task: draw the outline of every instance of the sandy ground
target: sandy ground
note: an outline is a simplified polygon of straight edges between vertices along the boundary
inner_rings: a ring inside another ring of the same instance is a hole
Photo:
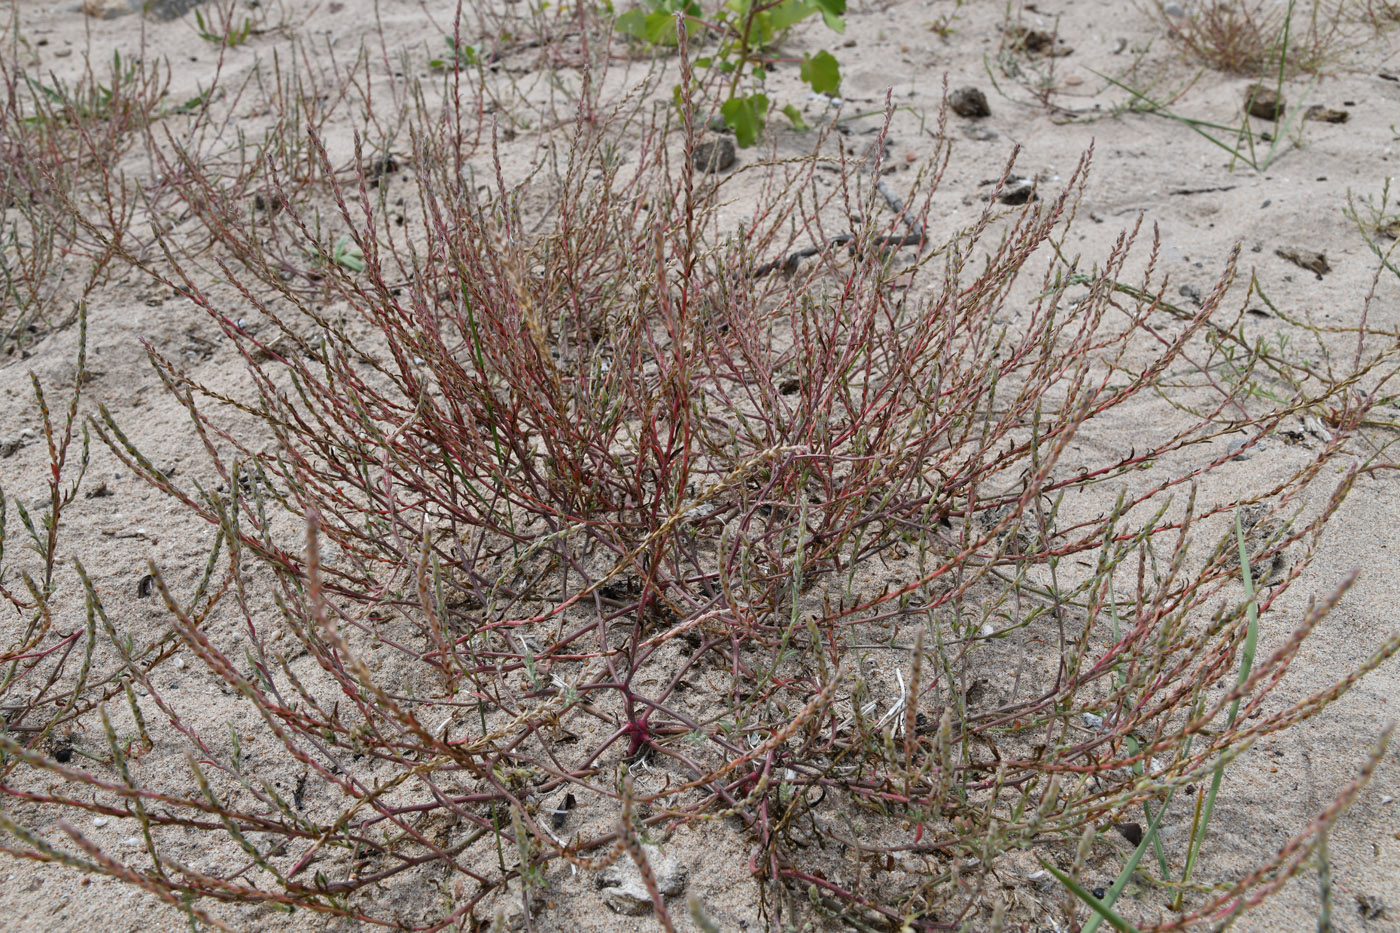
[[[1088,257],[1105,254],[1120,230],[1141,215],[1158,229],[1173,286],[1208,292],[1236,243],[1242,247],[1241,282],[1255,275],[1278,307],[1323,321],[1354,321],[1370,288],[1376,260],[1343,212],[1347,192],[1374,195],[1395,171],[1400,93],[1397,30],[1342,55],[1321,79],[1289,81],[1288,97],[1346,111],[1347,123],[1303,122],[1265,173],[1228,165],[1228,155],[1179,123],[1150,115],[1112,113],[1125,97],[1095,74],[1122,74],[1133,64],[1160,77],[1162,87],[1185,87],[1177,111],[1226,123],[1237,120],[1246,80],[1210,71],[1186,87],[1194,72],[1165,37],[1163,23],[1129,2],[1041,3],[1019,11],[1028,27],[1054,28],[1071,52],[1031,63],[1055,88],[1037,101],[1034,72],[1010,78],[994,64],[1006,11],[1000,2],[853,2],[840,48],[845,108],[879,111],[888,92],[902,108],[891,130],[893,165],[928,156],[943,84],[983,88],[992,114],[980,120],[949,116],[952,159],[931,220],[952,230],[980,209],[981,183],[998,175],[1013,146],[1020,147],[1018,169],[1052,188],[1091,146],[1095,155],[1072,248]],[[1350,781],[1384,723],[1400,713],[1400,666],[1385,665],[1322,715],[1255,749],[1229,772],[1198,878],[1230,879],[1273,852]],[[157,464],[192,477],[204,469],[186,414],[161,388],[138,341],[145,338],[215,386],[238,384],[237,357],[197,310],[130,277],[105,289],[89,314],[89,405],[106,404],[120,423],[137,426],[143,446]],[[1382,473],[1363,481],[1332,523],[1319,558],[1263,619],[1264,650],[1285,638],[1309,605],[1358,570],[1358,581],[1306,649],[1274,704],[1307,696],[1359,664],[1393,631],[1400,563],[1400,477]],[[80,555],[110,599],[107,608],[136,624],[159,625],[159,613],[135,595],[138,567],[152,557],[184,583],[196,578],[208,547],[208,531],[123,470],[104,446],[93,444],[90,482],[104,481],[113,493],[72,512],[64,553]],[[165,22],[130,14],[104,21],[52,3],[17,0],[18,27],[46,72],[72,76],[83,53],[100,62],[122,52],[170,57],[173,99],[195,94],[216,62],[217,50],[195,37],[191,17]],[[1332,835],[1333,930],[1400,930],[1400,778],[1394,753]],[[8,862],[0,864],[0,926],[12,930],[175,930],[186,921],[145,893],[56,868]],[[378,50],[377,19],[389,61],[403,52],[424,73],[453,17],[451,3],[350,0],[288,8],[287,19],[302,34],[350,51],[366,40]],[[666,845],[689,865],[689,889],[705,902],[722,930],[762,930],[742,835],[726,824],[681,832]],[[30,372],[48,387],[71,377],[76,337],[72,328],[47,335],[0,369],[0,434],[36,425]],[[535,916],[536,930],[642,930],[656,927],[650,918],[618,917],[595,892],[563,869],[550,876],[561,894]],[[1236,928],[1253,931],[1314,930],[1318,906],[1316,874],[1307,870]],[[0,462],[0,482],[7,495],[29,502],[43,491],[44,445],[31,442]],[[1290,454],[1284,441],[1270,441],[1250,459],[1231,466],[1222,498],[1266,486]],[[165,673],[165,684],[218,724],[227,695],[212,677],[193,668]],[[345,929],[310,918],[227,909],[217,914],[239,929]],[[287,38],[271,31],[228,53],[222,67],[231,76],[266,60]],[[1379,329],[1400,327],[1400,281],[1382,281],[1369,314]],[[1084,443],[1108,450],[1129,448],[1142,425],[1125,420]],[[1275,254],[1298,246],[1325,253],[1331,270],[1319,277]],[[819,117],[823,107],[780,71],[772,82]],[[809,24],[790,40],[796,50],[817,48],[831,37]],[[120,847],[131,827],[90,828],[95,839]],[[1274,317],[1248,319],[1259,339],[1287,328]],[[853,139],[879,125],[877,117],[853,122]],[[940,36],[929,26],[949,15],[952,32]],[[1163,838],[1180,841],[1188,827],[1166,826]],[[760,158],[756,150],[740,153],[741,164]],[[790,130],[778,146],[802,143]],[[343,154],[349,141],[330,137]]]

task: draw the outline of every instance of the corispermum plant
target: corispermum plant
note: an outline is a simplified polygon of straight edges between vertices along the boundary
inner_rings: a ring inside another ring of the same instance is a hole
[[[185,407],[205,465],[180,476],[156,465],[131,423],[102,409],[90,427],[128,468],[208,527],[209,557],[188,587],[154,562],[142,584],[164,610],[169,631],[143,645],[81,563],[74,568],[87,626],[58,640],[47,582],[3,594],[32,625],[0,689],[12,724],[0,738],[4,851],[129,881],[210,925],[224,926],[213,902],[265,905],[399,929],[493,929],[511,900],[530,921],[538,891],[624,860],[637,868],[660,925],[672,930],[683,912],[660,887],[647,846],[709,823],[741,835],[770,928],[996,929],[1016,918],[996,874],[1011,865],[1044,870],[1084,897],[1047,902],[1070,921],[1158,930],[1212,926],[1263,899],[1307,863],[1380,754],[1358,763],[1358,778],[1258,870],[1216,885],[1198,882],[1213,804],[1231,762],[1257,742],[1317,713],[1400,647],[1394,637],[1329,689],[1286,705],[1271,700],[1339,592],[1288,620],[1294,635],[1259,651],[1259,624],[1308,565],[1329,519],[1360,476],[1390,461],[1349,457],[1393,371],[1395,343],[1359,333],[1350,371],[1329,380],[1239,336],[1234,257],[1198,309],[1168,303],[1154,235],[1134,224],[1101,256],[1064,252],[1092,159],[1087,153],[1061,189],[1009,210],[993,194],[970,227],[940,230],[929,208],[950,156],[946,142],[900,193],[882,180],[883,130],[861,161],[819,136],[809,157],[769,163],[750,203],[688,169],[698,130],[652,86],[608,104],[600,81],[584,84],[566,137],[521,169],[461,118],[481,88],[453,69],[443,105],[409,97],[404,209],[360,140],[348,171],[313,130],[296,180],[278,159],[208,168],[174,134],[147,136],[161,195],[199,234],[157,233],[157,248],[135,252],[74,210],[84,234],[193,303],[241,354],[248,377],[236,390],[208,384],[153,344],[148,355],[167,391]],[[1243,493],[1218,477],[1236,454],[1225,436],[1262,437],[1290,417],[1324,412],[1326,439],[1263,488]],[[243,724],[210,731],[196,701],[168,690],[152,672],[178,653],[222,683]],[[65,426],[44,414],[53,460],[53,528],[65,506],[82,365]],[[1179,897],[1171,910],[1118,897],[1144,863]],[[78,826],[86,815],[129,821],[138,846],[108,852]],[[1100,900],[1079,880],[1090,863],[1121,878]],[[1129,442],[1100,441],[1099,426],[1126,415],[1138,426]],[[94,726],[56,755],[57,730],[84,713]],[[1169,846],[1157,832],[1167,814],[1191,828]],[[1264,376],[1289,389],[1281,402],[1256,391]],[[184,760],[156,776],[152,755]],[[239,207],[255,184],[263,207]],[[691,922],[715,925],[696,901]]]
[[[0,33],[0,353],[10,356],[44,332],[73,324],[79,302],[107,272],[112,250],[96,244],[71,217],[73,201],[83,201],[90,223],[100,227],[102,242],[122,242],[131,219],[128,200],[114,174],[116,163],[138,143],[161,107],[169,81],[168,70],[122,59],[119,53],[98,65],[86,61],[80,78],[69,81],[31,74],[24,60],[29,51],[19,43],[18,24],[11,20]]]

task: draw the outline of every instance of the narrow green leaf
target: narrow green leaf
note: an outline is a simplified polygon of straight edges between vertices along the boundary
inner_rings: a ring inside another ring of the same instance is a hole
[[[795,129],[802,131],[810,129],[798,108],[792,104],[787,104],[781,111],[789,120]]]
[[[334,262],[342,267],[355,272],[362,272],[365,267],[361,250],[348,236],[344,236],[336,243],[332,257]]]
[[[1242,510],[1237,509],[1235,527],[1238,552],[1247,603],[1247,625],[1245,642],[1243,646],[1240,671],[1237,677],[1237,687],[1247,681],[1251,672],[1258,639],[1258,610],[1249,552],[1245,538],[1241,516]],[[1189,842],[1187,858],[1182,877],[1183,884],[1189,881],[1212,818],[1215,803],[1223,778],[1225,763],[1223,759],[1217,765],[1212,776],[1212,781],[1201,812],[1200,829]],[[1227,716],[1227,730],[1234,727],[1241,701],[1238,697],[1232,703]]]
[[[1076,881],[1045,860],[1040,858],[1040,864],[1063,884],[1079,899],[1104,920],[1121,933],[1139,933],[1135,927],[1097,899]]]
[[[1171,802],[1172,790],[1167,796],[1158,812],[1151,822],[1145,834],[1130,856],[1125,865],[1101,903],[1106,909],[1110,909],[1131,879],[1149,845],[1159,845],[1158,840],[1159,825]],[[1081,933],[1095,933],[1102,920],[1107,918],[1102,914],[1096,914],[1083,928]]]

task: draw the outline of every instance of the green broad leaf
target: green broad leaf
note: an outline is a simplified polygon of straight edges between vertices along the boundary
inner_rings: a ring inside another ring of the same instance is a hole
[[[617,17],[614,22],[618,31],[652,45],[673,46],[677,44],[677,33],[674,12],[668,3],[653,4],[653,12],[648,13],[641,7],[635,8]]]
[[[781,111],[789,120],[794,128],[800,131],[807,131],[810,127],[806,122],[798,108],[792,104],[787,104]]]
[[[786,0],[767,12],[772,29],[776,31],[786,29],[815,14],[819,11],[819,6],[807,0]]]
[[[705,57],[698,58],[691,64],[696,68],[709,68],[713,63],[713,59],[707,56]]]
[[[648,0],[647,4],[654,14],[664,14],[672,17],[677,13],[681,13],[688,17],[698,18],[704,15],[698,0]]]
[[[846,0],[809,0],[821,13],[826,26],[839,34],[844,33],[845,27],[844,21],[841,17],[846,11]]]
[[[669,46],[677,44],[677,30],[674,15],[669,12],[657,12],[645,16],[645,40],[652,44]]]
[[[734,133],[738,146],[745,149],[754,145],[762,131],[770,101],[764,94],[756,94],[746,97],[734,97],[721,104],[721,114],[725,122]]]
[[[767,70],[759,66],[755,66],[751,71],[751,74],[754,79],[760,82],[765,81],[767,76]]]
[[[747,44],[754,48],[763,48],[772,44],[775,34],[771,16],[769,11],[764,10],[756,13],[752,16],[743,20],[747,25]]]
[[[615,18],[615,26],[619,31],[634,38],[644,40],[646,36],[645,27],[647,15],[641,8],[635,8]]]
[[[800,67],[800,76],[815,92],[836,95],[839,89],[840,79],[839,64],[834,56],[823,50],[805,60]]]

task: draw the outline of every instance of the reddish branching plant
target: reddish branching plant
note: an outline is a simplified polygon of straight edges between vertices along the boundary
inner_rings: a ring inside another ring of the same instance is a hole
[[[242,389],[214,388],[151,345],[150,359],[208,457],[204,477],[172,477],[151,463],[131,425],[103,410],[91,425],[127,467],[208,525],[213,546],[190,592],[153,564],[146,584],[168,613],[168,632],[139,641],[79,564],[87,624],[61,636],[48,611],[54,561],[3,594],[31,628],[4,653],[3,850],[123,879],[216,926],[212,900],[297,908],[400,929],[477,928],[508,890],[539,890],[561,863],[596,871],[621,858],[636,864],[662,924],[673,922],[643,844],[707,820],[741,832],[773,928],[820,916],[860,929],[960,929],[999,916],[997,870],[1011,854],[1032,851],[1070,874],[1115,852],[1113,828],[1136,813],[1205,806],[1207,783],[1254,742],[1316,713],[1400,647],[1394,637],[1330,689],[1290,704],[1270,700],[1339,592],[1289,623],[1295,634],[1255,657],[1256,621],[1306,568],[1324,526],[1360,474],[1388,466],[1383,449],[1357,462],[1371,402],[1393,373],[1395,341],[1360,330],[1318,336],[1357,348],[1345,373],[1320,373],[1245,340],[1230,309],[1235,262],[1194,310],[1167,303],[1154,238],[1135,225],[1104,255],[1081,260],[1063,252],[1091,161],[1087,154],[1060,190],[1007,210],[994,193],[971,226],[948,230],[931,207],[949,155],[944,144],[900,198],[882,179],[883,132],[862,160],[820,138],[809,158],[770,161],[746,203],[689,166],[698,135],[684,91],[679,112],[645,87],[606,105],[601,72],[528,167],[502,159],[479,72],[447,76],[443,100],[404,96],[406,145],[331,156],[319,130],[267,143],[250,161],[214,160],[208,136],[150,131],[145,139],[158,177],[133,204],[187,220],[138,250],[74,205],[71,223],[85,237],[183,294],[215,322],[247,367]],[[1364,782],[1364,774],[1259,871],[1216,887],[1189,886],[1170,918],[1134,917],[1147,930],[1214,924],[1284,883]],[[1249,496],[1216,479],[1236,454],[1223,437],[1260,438],[1288,419],[1323,412],[1325,442]],[[151,672],[177,653],[209,671],[265,735],[255,760],[242,753],[250,729],[211,732],[187,697],[166,690]],[[67,504],[81,365],[66,423],[43,419],[53,458],[52,529]],[[82,813],[134,821],[138,854],[106,852],[75,827]],[[98,712],[81,761],[55,752],[63,729]],[[187,856],[190,836],[228,850],[227,871],[199,867]],[[173,777],[142,776],[152,747],[189,756]],[[1099,432],[1129,420],[1130,439]]]

